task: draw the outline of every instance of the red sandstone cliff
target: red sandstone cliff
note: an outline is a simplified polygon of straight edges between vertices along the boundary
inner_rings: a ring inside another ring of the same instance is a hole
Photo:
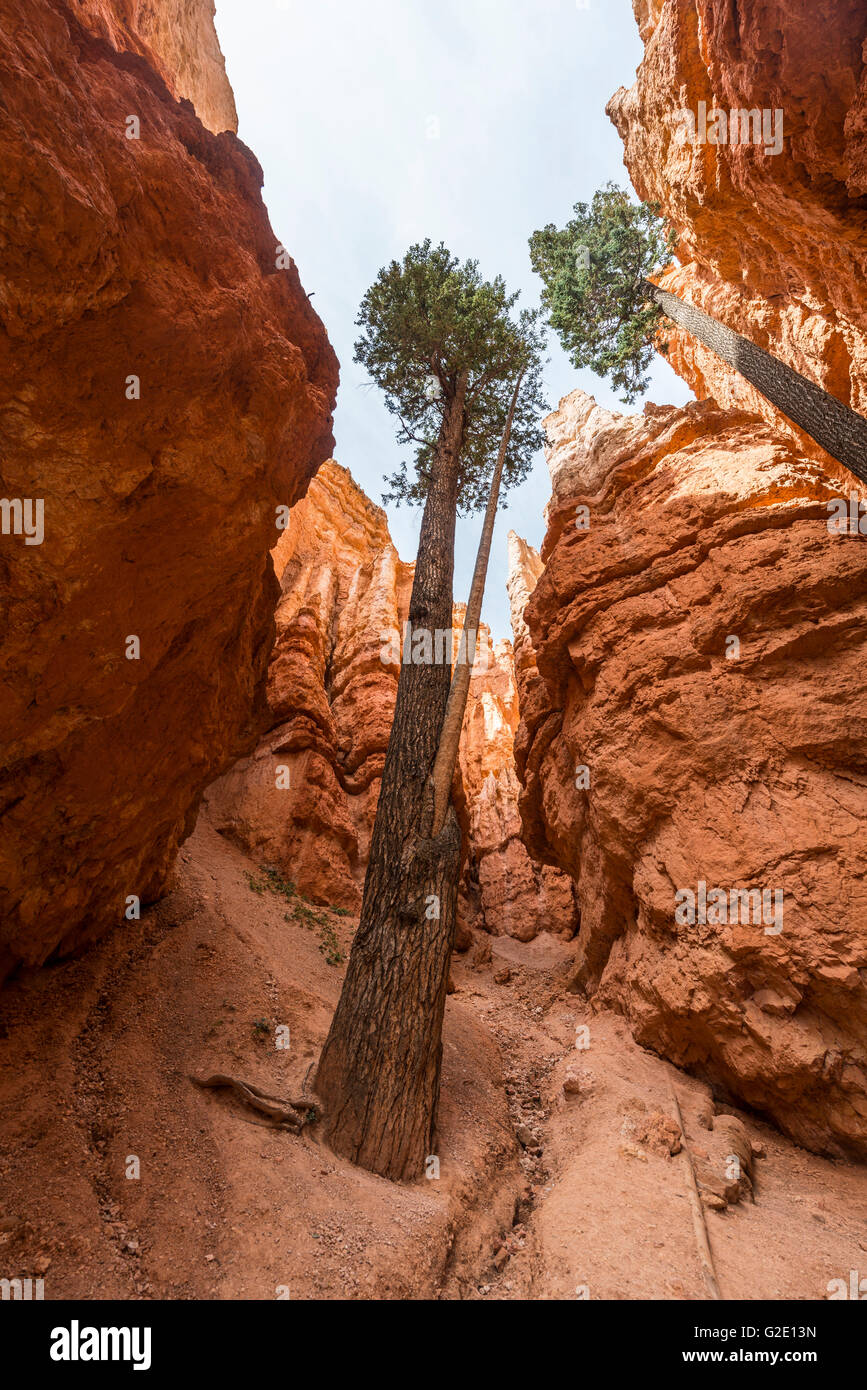
[[[666,322],[670,359],[703,403],[683,410],[647,406],[643,417],[613,416],[576,391],[547,422],[553,487],[542,574],[525,609],[528,637],[518,668],[523,722],[515,739],[529,852],[570,870],[578,881],[582,920],[577,983],[626,1013],[639,1040],[770,1116],[803,1144],[867,1155],[867,937],[865,933],[865,750],[861,736],[867,608],[867,557],[858,536],[829,535],[827,500],[853,488],[853,481],[712,353]],[[679,260],[661,281],[863,412],[867,409],[867,221],[864,149],[867,13],[859,0],[730,6],[726,0],[635,0],[645,53],[634,87],[617,92],[608,109],[624,140],[626,163],[639,195],[657,201],[679,232]],[[763,887],[783,892],[784,924],[780,933],[721,920],[676,922],[675,892]],[[782,110],[783,140],[778,155],[750,145],[694,143],[678,137],[679,112],[707,108]],[[575,527],[578,505],[589,508],[590,530]]]
[[[269,668],[268,695],[271,728],[253,756],[242,761],[213,787],[207,796],[218,828],[294,883],[306,897],[350,908],[357,908],[396,694],[399,665],[381,659],[391,632],[397,632],[408,610],[413,567],[401,562],[389,535],[385,514],[353,483],[349,471],[330,461],[320,469],[304,498],[292,510],[289,525],[273,554],[282,591],[276,614],[277,634]]]
[[[518,667],[523,721],[515,743],[529,853],[573,873],[582,910],[577,984],[627,1014],[637,1039],[775,1119],[784,1130],[809,1147],[867,1155],[867,855],[862,834],[867,810],[867,745],[862,734],[867,646],[867,550],[857,537],[829,535],[826,502],[838,489],[817,463],[795,452],[771,427],[706,402],[682,409],[647,406],[643,416],[614,416],[577,390],[547,422],[553,492],[541,574],[524,611],[533,650]],[[766,889],[783,894],[782,930],[772,921],[677,923],[675,893],[709,888]],[[589,530],[575,525],[579,505],[589,508]]]
[[[180,0],[157,11],[134,0],[95,0],[83,6],[7,0],[0,15],[2,210],[0,485],[4,498],[44,501],[44,540],[31,546],[15,533],[0,536],[3,758],[0,773],[0,977],[17,961],[35,964],[123,921],[129,896],[148,901],[163,889],[178,843],[191,828],[202,788],[256,743],[277,590],[268,554],[275,538],[275,507],[294,502],[329,449],[338,364],[292,264],[277,268],[277,241],[261,199],[262,174],[255,157],[230,133],[206,129],[234,125],[234,111],[213,28],[211,0]]]
[[[224,61],[214,24],[215,0],[120,0],[75,0],[74,11],[77,17],[93,33],[107,40],[116,50],[138,54],[161,76],[174,96],[190,100],[203,124],[212,131],[237,131],[237,117],[233,93],[226,74]]]

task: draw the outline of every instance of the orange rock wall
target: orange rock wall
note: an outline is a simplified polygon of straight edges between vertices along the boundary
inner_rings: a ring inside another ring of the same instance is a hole
[[[237,113],[214,23],[215,0],[76,0],[73,9],[77,17],[93,33],[108,40],[115,49],[140,54],[163,79],[175,97],[191,101],[201,122],[212,132],[237,131]]]
[[[769,426],[706,401],[682,409],[648,406],[642,416],[613,415],[576,390],[546,422],[553,490],[541,573],[524,612],[530,642],[517,666],[522,719],[515,741],[525,839],[531,856],[568,870],[577,880],[582,919],[576,985],[625,1013],[638,1040],[773,1119],[799,1142],[821,1150],[867,1156],[867,745],[862,714],[867,691],[867,548],[860,537],[829,534],[827,502],[838,491],[834,480]],[[678,922],[676,893],[705,887],[781,892],[783,913],[739,920]],[[530,588],[517,553],[513,587]],[[589,787],[575,775],[584,766]]]
[[[491,642],[488,629],[483,625],[485,660],[474,667],[461,742],[460,764],[469,817],[469,856],[462,884],[461,917],[467,926],[528,941],[544,930],[571,937],[577,925],[577,910],[573,884],[568,875],[555,868],[532,861],[524,844],[518,806],[519,787],[514,762],[514,736],[519,720],[514,651],[510,641]]]
[[[4,272],[0,313],[0,489],[5,499],[42,499],[45,539],[33,546],[14,533],[0,535],[0,725],[4,732],[0,786],[0,976],[18,961],[34,965],[122,922],[131,895],[145,903],[163,890],[179,841],[190,831],[203,788],[257,742],[277,590],[270,563],[278,504],[294,502],[332,445],[331,414],[337,383],[337,362],[293,266],[276,268],[277,241],[261,199],[262,172],[255,158],[232,133],[212,134],[182,95],[189,94],[215,126],[233,122],[208,0],[165,7],[101,2],[73,8],[40,0],[7,0],[0,14],[0,152],[5,182],[0,224]],[[185,46],[206,35],[204,64]],[[139,117],[139,139],[127,138],[129,114]]]
[[[292,510],[289,525],[274,552],[274,564],[283,588],[276,614],[277,635],[268,673],[269,732],[252,757],[243,761],[209,791],[209,804],[221,831],[281,873],[313,900],[350,908],[357,908],[396,695],[399,665],[380,659],[390,631],[397,632],[408,611],[413,568],[401,561],[391,541],[384,513],[355,485],[348,471],[331,460],[320,469],[305,497]]]

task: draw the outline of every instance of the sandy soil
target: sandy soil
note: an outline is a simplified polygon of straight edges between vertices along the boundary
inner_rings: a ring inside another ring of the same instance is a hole
[[[706,1087],[634,1045],[619,1017],[599,1013],[564,988],[573,949],[553,934],[526,944],[495,938],[491,962],[456,958],[444,1032],[443,1090],[437,1145],[440,1177],[411,1186],[396,1186],[338,1160],[318,1143],[315,1127],[296,1135],[270,1129],[228,1091],[202,1091],[189,1082],[189,1073],[226,1072],[287,1098],[301,1093],[338,998],[342,969],[327,958],[350,944],[352,919],[330,915],[327,928],[297,920],[246,857],[216,834],[204,815],[184,849],[172,895],[78,959],[14,980],[0,998],[0,1277],[43,1276],[46,1298],[316,1298],[679,1299],[707,1297],[697,1254],[682,1153],[668,1152],[674,1081],[693,1151],[713,1157],[713,1102]],[[706,1217],[723,1297],[825,1299],[829,1280],[867,1266],[867,1169],[807,1155],[755,1118],[739,1115],[763,1155],[754,1160],[754,1194]],[[275,1046],[278,1026],[289,1029],[289,1048]]]

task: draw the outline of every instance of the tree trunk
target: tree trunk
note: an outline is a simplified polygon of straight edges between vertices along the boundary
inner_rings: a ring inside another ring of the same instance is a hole
[[[452,593],[459,457],[463,440],[466,379],[462,376],[444,415],[421,528],[401,672],[367,867],[360,924],[352,947],[341,996],[321,1055],[314,1086],[323,1103],[324,1136],[336,1152],[377,1173],[399,1181],[419,1177],[431,1153],[440,1077],[442,1023],[454,933],[461,836],[453,811],[435,837],[431,833],[433,802],[431,774],[450,688],[453,610]],[[427,630],[436,659],[436,632],[442,632],[439,663],[406,661],[413,631]]]
[[[736,370],[784,415],[862,482],[867,484],[867,419],[773,356],[703,312],[649,281],[645,281],[650,296],[670,319],[698,339]]]
[[[522,369],[517,378],[491,483],[455,670],[453,676],[433,772],[434,809],[433,814],[433,833],[437,834],[445,820],[459,748],[462,725],[467,702],[495,521],[502,473],[515,409],[524,373]]]

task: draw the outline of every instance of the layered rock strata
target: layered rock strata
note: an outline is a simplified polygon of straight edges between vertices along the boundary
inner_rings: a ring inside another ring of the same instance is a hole
[[[305,496],[292,510],[288,526],[273,555],[282,592],[276,613],[277,634],[268,669],[269,731],[251,758],[242,761],[210,791],[208,800],[218,828],[314,900],[348,908],[357,908],[396,696],[400,657],[398,635],[408,612],[413,568],[401,561],[389,535],[385,514],[355,485],[348,471],[331,460],[321,468]]]
[[[514,736],[519,720],[514,650],[510,641],[491,642],[488,630],[483,626],[481,649],[486,658],[474,669],[460,750],[460,763],[469,816],[469,856],[462,887],[463,921],[494,935],[508,935],[527,942],[544,930],[571,937],[578,923],[574,886],[569,876],[556,868],[532,861],[524,844],[518,806],[519,787],[514,762]],[[514,618],[520,632],[520,614]]]
[[[583,926],[576,983],[625,1011],[639,1040],[710,1079],[724,1092],[766,1112],[804,1144],[834,1152],[866,1152],[864,866],[855,830],[864,813],[864,754],[856,732],[864,635],[864,578],[857,484],[726,364],[668,321],[660,334],[670,360],[704,404],[681,411],[647,406],[643,417],[613,416],[576,391],[547,422],[553,494],[543,555],[546,565],[527,609],[528,637],[518,668],[524,722],[515,741],[530,852],[571,870],[579,882]],[[723,0],[634,0],[645,52],[634,87],[617,92],[609,105],[638,195],[658,203],[678,233],[677,260],[659,281],[863,413],[867,407],[864,283],[867,255],[863,144],[867,15],[857,2],[820,6],[804,0],[732,7]],[[768,921],[745,923],[740,919],[745,889],[768,891]],[[852,516],[843,534],[829,531],[829,504],[848,499]]]

